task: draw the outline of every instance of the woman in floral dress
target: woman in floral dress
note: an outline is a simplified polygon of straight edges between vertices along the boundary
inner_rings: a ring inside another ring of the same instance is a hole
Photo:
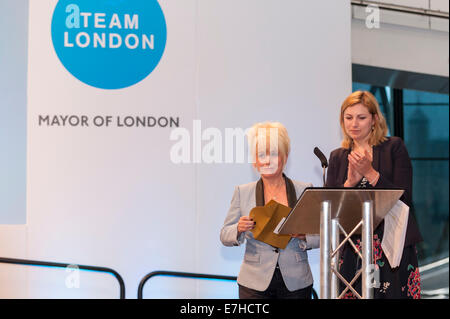
[[[417,255],[415,245],[422,240],[419,230],[412,211],[412,165],[406,148],[402,140],[397,137],[387,137],[387,126],[376,99],[369,91],[356,91],[346,98],[341,107],[340,122],[344,138],[341,148],[334,150],[330,155],[328,172],[326,185],[332,187],[385,188],[398,188],[406,190],[400,200],[410,207],[405,242],[401,261],[398,267],[392,268],[382,250],[381,244],[384,230],[384,221],[374,230],[373,241],[374,250],[373,255],[375,268],[379,274],[379,287],[374,289],[374,298],[389,298],[393,299],[408,298],[420,299],[420,278]],[[343,277],[350,282],[361,267],[361,260],[348,241],[342,249],[339,270]],[[361,276],[353,284],[354,289],[361,295]],[[360,251],[360,236],[356,235],[351,238]],[[351,290],[347,290],[343,298],[357,298]],[[341,292],[346,287],[341,284]]]

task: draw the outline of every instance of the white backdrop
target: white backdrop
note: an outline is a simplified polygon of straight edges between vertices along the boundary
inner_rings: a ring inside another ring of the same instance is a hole
[[[165,116],[179,117],[181,126],[192,132],[192,120],[201,120],[202,128],[216,127],[224,134],[226,128],[246,128],[259,121],[274,120],[284,123],[291,137],[292,149],[286,173],[292,178],[321,186],[321,166],[311,151],[317,145],[327,154],[340,143],[338,116],[340,104],[351,89],[350,30],[350,5],[348,1],[328,1],[266,0],[227,1],[211,0],[159,0],[167,23],[167,44],[160,64],[148,77],[136,85],[121,90],[102,90],[84,84],[67,72],[56,55],[52,45],[50,26],[56,0],[31,0],[29,11],[27,172],[27,222],[25,226],[4,232],[0,244],[0,256],[14,251],[15,257],[112,267],[124,276],[128,298],[135,298],[139,280],[148,272],[160,269],[217,274],[238,275],[244,248],[224,248],[219,241],[219,232],[226,214],[235,185],[257,180],[250,164],[174,164],[170,159],[170,128],[77,127],[39,126],[37,117],[42,114],[57,115]],[[65,288],[64,275],[49,271],[26,270],[27,297],[117,297],[116,284],[112,278],[92,279],[82,272],[79,291]],[[147,297],[221,297],[224,292],[202,283],[190,291],[192,282],[157,279],[146,292]],[[318,252],[311,251],[310,260],[317,290],[319,281]],[[229,296],[236,296],[237,287],[226,285]],[[0,285],[0,295],[9,297],[5,287]],[[14,236],[20,239],[12,243]]]

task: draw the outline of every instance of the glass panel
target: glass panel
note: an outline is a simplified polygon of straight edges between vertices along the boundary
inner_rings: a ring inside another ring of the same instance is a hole
[[[371,89],[372,85],[363,83],[353,82],[352,85],[352,92],[359,91],[357,90],[366,91],[371,91]]]
[[[404,126],[405,130],[404,134],[405,142],[408,148],[409,153],[412,158],[421,157],[448,158],[449,154],[449,109],[448,105],[417,105],[409,104],[404,106]]]
[[[404,105],[410,104],[417,105],[424,104],[429,105],[438,104],[445,105],[449,106],[449,96],[445,94],[440,94],[436,93],[419,91],[413,90],[404,90]]]
[[[449,214],[449,165],[448,160],[413,160],[413,199],[416,217],[424,242],[419,245],[419,257],[422,264],[426,264],[441,258],[448,256],[449,246],[448,222]]]
[[[413,198],[415,213],[424,242],[418,246],[420,263],[423,265],[449,256],[448,234],[449,216],[449,160],[449,100],[447,95],[410,90],[403,90],[404,132],[405,142],[413,164]]]

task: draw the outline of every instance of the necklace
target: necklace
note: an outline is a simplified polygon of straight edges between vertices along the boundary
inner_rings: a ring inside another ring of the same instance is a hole
[[[280,187],[284,185],[284,179],[281,183],[274,185],[276,186],[270,187],[267,184],[265,189],[267,193],[267,197],[270,199],[277,199],[277,196],[275,196],[279,190]]]

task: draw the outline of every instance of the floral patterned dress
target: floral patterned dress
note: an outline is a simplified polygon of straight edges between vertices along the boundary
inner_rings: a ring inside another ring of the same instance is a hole
[[[404,248],[402,258],[399,267],[395,268],[391,268],[387,259],[382,250],[381,243],[383,237],[384,225],[384,221],[374,230],[373,241],[373,254],[375,269],[379,275],[379,282],[374,290],[374,299],[420,299],[421,294],[420,283],[420,277],[418,265],[417,252],[414,244]],[[349,242],[346,242],[341,252],[341,256],[339,266],[339,271],[344,278],[349,282],[351,281],[361,267],[361,259]],[[351,238],[358,250],[361,251],[361,235],[354,235]],[[361,296],[361,275],[352,286]],[[364,188],[371,187],[364,177],[357,187]],[[345,299],[354,299],[357,297],[348,289],[346,293],[343,297]],[[341,282],[340,290],[341,292],[347,287]]]

